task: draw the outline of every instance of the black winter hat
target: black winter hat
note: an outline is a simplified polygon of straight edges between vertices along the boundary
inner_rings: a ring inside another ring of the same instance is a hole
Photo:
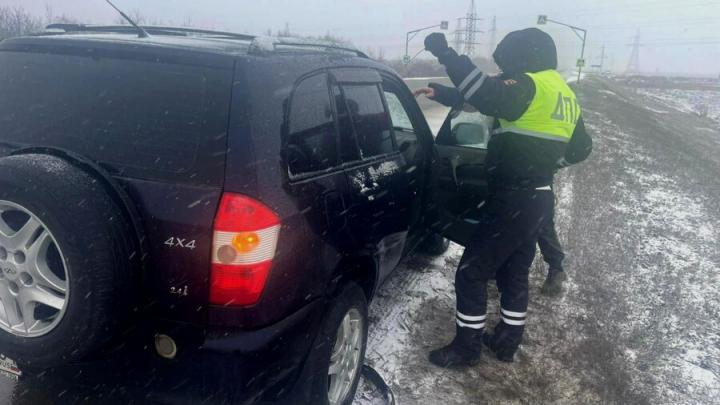
[[[498,45],[493,55],[495,62],[505,75],[521,73],[532,73],[557,68],[557,52],[555,44],[552,38],[546,33],[536,28],[528,28],[521,30],[512,32],[505,36]]]

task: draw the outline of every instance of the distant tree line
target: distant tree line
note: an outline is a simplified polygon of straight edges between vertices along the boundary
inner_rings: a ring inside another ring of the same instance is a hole
[[[45,16],[41,17],[32,15],[21,7],[0,6],[0,40],[8,38],[42,32],[47,25],[55,23],[77,23],[79,22],[75,19],[65,15],[55,15],[51,6],[46,5]]]
[[[36,17],[26,12],[23,8],[19,7],[0,6],[0,40],[6,38],[25,35],[43,30],[44,22],[42,18]]]
[[[350,40],[334,35],[329,32],[323,35],[318,36],[306,35],[295,33],[290,30],[289,23],[285,23],[285,27],[281,30],[274,32],[270,28],[263,33],[268,36],[274,36],[282,38],[285,37],[291,37],[322,41],[339,46],[351,48],[354,46]]]

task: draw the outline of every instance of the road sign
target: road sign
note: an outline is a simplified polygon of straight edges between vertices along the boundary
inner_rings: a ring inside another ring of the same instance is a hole
[[[449,28],[449,24],[448,21],[441,21],[441,27],[440,25],[441,30],[447,30]]]
[[[545,25],[547,22],[547,15],[539,15],[538,17],[537,24],[540,25]]]
[[[409,64],[411,60],[410,56],[409,55],[405,55],[403,58],[403,63],[405,64]]]
[[[577,62],[576,66],[579,67],[584,67],[585,65],[585,59],[578,59]]]

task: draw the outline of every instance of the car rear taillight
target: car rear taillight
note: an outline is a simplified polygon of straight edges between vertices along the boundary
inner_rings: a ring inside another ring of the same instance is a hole
[[[246,196],[230,193],[224,193],[215,218],[209,300],[211,304],[229,306],[249,306],[257,303],[263,291],[275,255],[280,227],[280,221],[276,214],[263,204]]]

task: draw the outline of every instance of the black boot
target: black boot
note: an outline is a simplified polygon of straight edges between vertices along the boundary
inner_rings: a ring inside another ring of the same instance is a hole
[[[566,274],[562,269],[558,269],[550,268],[547,278],[541,289],[541,294],[548,296],[555,296],[559,295],[562,291],[562,287],[564,282],[567,278]]]
[[[429,357],[430,362],[440,367],[449,368],[469,367],[478,364],[481,357],[483,329],[476,329],[460,327],[458,325],[456,335],[452,342],[448,345],[430,352]]]
[[[505,362],[514,362],[514,355],[522,341],[522,337],[524,330],[524,326],[513,326],[500,322],[496,327],[493,333],[485,333],[483,336],[483,342],[490,350],[494,352],[498,360]]]

